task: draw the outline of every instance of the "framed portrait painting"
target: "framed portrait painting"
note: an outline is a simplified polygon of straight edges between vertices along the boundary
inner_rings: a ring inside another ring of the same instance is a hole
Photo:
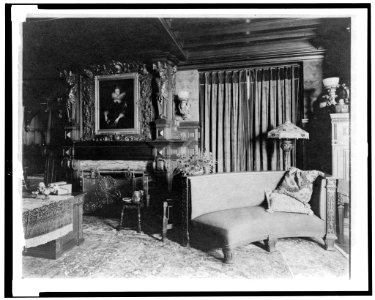
[[[95,76],[95,134],[139,134],[140,130],[138,114],[138,102],[139,92],[138,73],[127,73],[129,74],[107,75]]]

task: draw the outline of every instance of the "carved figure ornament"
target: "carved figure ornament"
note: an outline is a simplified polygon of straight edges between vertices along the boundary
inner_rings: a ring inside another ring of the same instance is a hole
[[[178,95],[178,113],[182,118],[184,120],[190,118],[190,109],[189,96],[189,92],[187,91],[180,91]]]
[[[166,107],[168,99],[168,89],[167,84],[168,80],[167,71],[167,67],[166,63],[164,63],[158,62],[157,64],[153,63],[153,69],[158,72],[158,76],[155,79],[155,80],[157,84],[157,90],[158,88],[157,95],[158,117],[161,118],[165,118],[166,116]]]

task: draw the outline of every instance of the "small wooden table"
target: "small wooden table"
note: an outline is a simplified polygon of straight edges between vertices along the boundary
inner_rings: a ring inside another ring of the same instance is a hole
[[[137,232],[140,233],[142,232],[141,219],[141,209],[142,209],[144,205],[142,200],[138,202],[133,202],[131,198],[124,198],[122,199],[123,205],[121,213],[121,217],[119,226],[119,230],[121,230],[123,227],[124,216],[125,210],[137,210]]]

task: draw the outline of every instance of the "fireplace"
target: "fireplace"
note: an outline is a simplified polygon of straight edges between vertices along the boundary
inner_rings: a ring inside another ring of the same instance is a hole
[[[71,151],[74,186],[75,191],[83,191],[88,193],[87,197],[88,201],[97,197],[98,191],[98,184],[100,180],[104,175],[113,177],[115,182],[120,186],[119,190],[125,195],[126,183],[123,179],[124,175],[130,172],[139,176],[143,177],[143,183],[146,183],[148,190],[148,184],[150,181],[150,189],[158,190],[153,194],[167,195],[172,189],[173,172],[176,160],[188,141],[186,140],[177,139],[175,140],[163,140],[141,141],[128,142],[120,141],[96,141],[76,142],[72,144]],[[162,160],[163,164],[158,163]]]

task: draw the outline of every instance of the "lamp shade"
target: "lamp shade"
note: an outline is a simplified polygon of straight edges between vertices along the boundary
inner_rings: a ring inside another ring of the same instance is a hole
[[[288,119],[286,122],[272,130],[268,132],[268,138],[279,139],[309,139],[309,133],[293,124]]]
[[[329,77],[331,78],[327,78],[323,79],[323,83],[324,87],[337,87],[339,83],[339,77]]]

